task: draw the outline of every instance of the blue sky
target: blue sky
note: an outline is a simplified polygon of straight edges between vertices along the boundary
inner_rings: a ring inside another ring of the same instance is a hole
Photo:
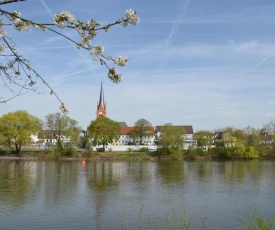
[[[88,53],[76,50],[75,46],[53,34],[34,31],[17,33],[13,34],[18,50],[30,59],[33,66],[51,85],[69,109],[69,116],[78,121],[84,130],[95,117],[96,105],[98,100],[101,81],[103,80],[108,117],[117,121],[124,121],[130,126],[140,118],[145,118],[155,125],[162,125],[168,122],[178,125],[192,125],[195,131],[203,129],[214,130],[226,127],[244,128],[249,125],[259,129],[274,118],[275,110],[275,2],[270,0],[235,0],[231,1],[209,0],[159,0],[155,1],[127,0],[114,1],[110,0],[91,1],[87,0],[28,0],[22,3],[9,4],[2,7],[8,10],[16,10],[21,12],[22,16],[38,22],[51,22],[53,13],[59,13],[65,9],[84,21],[94,18],[102,25],[122,17],[126,9],[134,9],[140,17],[140,24],[124,28],[120,26],[113,27],[108,33],[101,33],[93,40],[92,45],[102,44],[105,49],[105,54],[127,56],[129,60],[128,66],[119,68],[123,75],[123,82],[114,85],[106,76],[108,71],[93,60]],[[59,103],[42,84],[38,90],[44,94],[28,93],[5,104],[1,104],[0,115],[22,109],[42,119],[49,113],[59,112]],[[64,34],[74,37],[76,35],[65,29]],[[1,94],[6,89],[1,88]]]

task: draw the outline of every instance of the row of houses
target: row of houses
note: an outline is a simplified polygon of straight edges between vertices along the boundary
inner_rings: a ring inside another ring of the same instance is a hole
[[[124,151],[133,148],[137,149],[145,146],[149,149],[156,150],[157,148],[157,140],[160,138],[163,126],[157,126],[151,127],[153,135],[149,135],[144,137],[140,140],[135,138],[131,135],[131,131],[135,128],[127,126],[126,122],[119,122],[121,127],[121,131],[119,139],[115,140],[111,143],[109,143],[107,148],[110,150],[119,151]],[[36,134],[31,136],[32,143],[40,148],[45,148],[50,147],[57,144],[57,142],[52,131],[46,130],[40,135]],[[96,118],[103,117],[107,117],[107,107],[104,98],[103,84],[101,82],[101,86],[99,98],[96,109]],[[190,125],[184,125],[180,126],[185,129],[186,133],[182,136],[185,141],[183,148],[187,149],[195,145],[195,140],[193,140],[193,127]],[[60,137],[64,143],[70,143],[72,138],[68,135],[64,135]],[[87,136],[87,131],[83,131],[79,133],[79,138],[80,140]],[[93,146],[93,150],[101,147],[99,146]]]
[[[135,138],[131,135],[131,131],[135,128],[134,127],[130,127],[124,122],[121,123],[121,131],[120,136],[118,140],[114,140],[112,143],[108,143],[108,149],[115,151],[125,151],[131,149],[137,149],[143,147],[147,147],[148,149],[157,150],[157,140],[160,138],[163,126],[156,126],[152,127],[153,135],[144,136],[141,140]],[[31,135],[31,143],[36,146],[42,149],[48,148],[52,146],[56,145],[57,142],[52,131],[46,130],[42,131],[42,135],[36,134]],[[193,140],[193,127],[190,125],[186,126],[184,125],[179,127],[185,128],[186,133],[182,136],[185,141],[183,148],[187,149],[195,145],[195,140]],[[61,138],[64,143],[71,143],[71,137],[63,135]],[[80,140],[87,136],[87,131],[83,131],[79,132],[79,138]],[[92,148],[95,150],[101,146],[93,146]],[[80,143],[78,147],[82,146]]]

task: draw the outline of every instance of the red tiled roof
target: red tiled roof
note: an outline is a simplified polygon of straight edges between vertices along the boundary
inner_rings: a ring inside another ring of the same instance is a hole
[[[121,135],[129,135],[130,131],[134,128],[132,127],[130,127],[126,126],[128,127],[122,126],[121,129]]]

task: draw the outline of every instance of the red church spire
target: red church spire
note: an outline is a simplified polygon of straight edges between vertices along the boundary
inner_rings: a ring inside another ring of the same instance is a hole
[[[97,104],[97,110],[96,114],[97,118],[100,117],[106,117],[107,113],[106,112],[106,102],[104,100],[103,82],[101,82],[101,87],[99,101]]]

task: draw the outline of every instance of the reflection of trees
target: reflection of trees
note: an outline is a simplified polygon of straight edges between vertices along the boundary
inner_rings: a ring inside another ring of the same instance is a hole
[[[199,163],[198,162],[197,167],[198,177],[200,178],[204,178],[211,175],[211,167],[209,167],[209,164]]]
[[[88,187],[92,190],[95,195],[96,209],[96,215],[97,227],[100,229],[103,225],[104,227],[104,221],[102,215],[103,215],[106,197],[106,193],[107,193],[109,189],[119,186],[121,180],[122,174],[122,172],[119,164],[114,163],[110,162],[92,162],[90,165],[90,163],[86,165],[86,175]]]
[[[258,160],[249,160],[247,161],[234,161],[226,162],[225,167],[225,177],[228,182],[242,181],[249,178],[258,181],[261,179],[261,174],[262,170],[260,166],[260,161]]]
[[[74,194],[72,191],[77,189],[77,185],[79,173],[79,164],[73,161],[51,161],[47,162],[43,162],[43,166],[41,168],[43,175],[41,178],[43,181],[43,191],[44,195],[45,203],[50,205],[55,204],[58,199],[58,205],[61,202],[67,203],[70,198],[73,198]]]
[[[159,174],[164,182],[169,183],[177,182],[181,182],[184,181],[185,177],[184,176],[184,162],[180,161],[165,161],[163,162],[159,162],[157,165],[157,174]]]
[[[114,186],[118,186],[119,185],[121,173],[120,173],[119,169],[116,169],[112,166],[115,165],[111,162],[94,162],[91,164],[87,164],[87,181],[88,185],[91,189],[99,192],[103,192]]]
[[[37,162],[19,161],[1,161],[0,164],[0,203],[4,203],[11,206],[11,207],[16,208],[20,207],[27,203],[28,200],[33,198],[37,193],[37,185],[39,181],[36,175],[37,166]]]
[[[142,185],[147,182],[151,183],[150,182],[150,178],[152,175],[152,173],[149,166],[150,162],[142,161],[138,161],[140,162],[127,162],[127,176],[131,176],[131,177],[133,181],[141,184]]]

